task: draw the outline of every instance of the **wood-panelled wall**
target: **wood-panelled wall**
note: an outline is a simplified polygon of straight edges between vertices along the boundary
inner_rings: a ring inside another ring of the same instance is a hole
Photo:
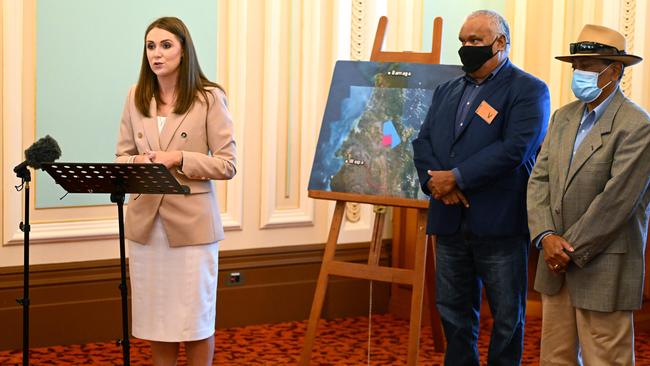
[[[306,320],[309,314],[321,261],[324,245],[308,245],[304,246],[222,252],[220,262],[217,301],[217,328],[223,328],[258,324]],[[31,267],[30,347],[117,340],[121,336],[121,303],[119,291],[119,259],[58,264],[35,265]],[[0,268],[0,350],[19,349],[22,344],[22,308],[14,300],[22,297],[22,267]],[[368,314],[369,298],[368,281],[332,277],[321,317],[328,319]],[[362,263],[367,262],[368,244],[351,244],[337,250],[337,259]],[[379,283],[373,287],[373,311],[379,313],[387,312],[389,285]],[[239,285],[230,285],[230,275],[238,272],[243,280]],[[389,263],[389,250],[383,253],[381,260],[384,265]]]

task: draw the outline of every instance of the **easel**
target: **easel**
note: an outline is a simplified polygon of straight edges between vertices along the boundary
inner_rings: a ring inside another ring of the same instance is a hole
[[[371,196],[347,193],[309,190],[309,198],[337,200],[316,288],[299,364],[305,366],[310,362],[318,321],[320,317],[330,275],[387,282],[412,286],[412,292],[410,316],[408,354],[408,365],[416,365],[418,357],[424,288],[425,272],[427,276],[429,301],[432,311],[431,321],[435,350],[439,352],[444,351],[444,341],[439,316],[435,308],[435,265],[432,241],[426,234],[427,212],[427,202],[417,200],[388,197]],[[385,210],[375,209],[375,218],[367,265],[334,260],[337,242],[347,202],[368,203],[378,205],[411,208],[418,208],[417,221],[417,236],[415,251],[416,255],[414,269],[407,269],[379,266],[383,228],[385,219]],[[432,53],[396,52],[385,52],[381,51],[388,19],[383,15],[379,21],[370,60],[377,62],[405,62],[438,64],[440,60],[442,21],[440,17],[435,18],[433,25]]]

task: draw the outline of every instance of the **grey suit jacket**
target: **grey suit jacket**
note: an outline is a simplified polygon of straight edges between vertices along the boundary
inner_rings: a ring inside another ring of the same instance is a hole
[[[572,160],[572,150],[585,104],[576,100],[553,113],[547,135],[528,183],[527,199],[529,228],[533,239],[548,229],[554,231],[565,238],[575,248],[575,252],[569,254],[572,260],[565,274],[555,274],[548,269],[540,252],[535,281],[535,290],[550,295],[557,293],[565,281],[574,307],[606,312],[641,308],[644,273],[644,254],[648,221],[650,169],[650,115],[618,91],[604,113],[584,139]]]

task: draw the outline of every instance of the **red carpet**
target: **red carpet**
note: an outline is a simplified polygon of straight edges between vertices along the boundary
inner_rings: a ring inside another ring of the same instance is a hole
[[[300,355],[306,322],[292,322],[270,325],[252,326],[218,330],[216,334],[216,344],[215,365],[295,365]],[[312,365],[365,365],[367,358],[367,317],[331,320],[321,322],[312,358]],[[121,365],[121,349],[111,342],[32,349],[30,359],[32,365]],[[404,365],[406,360],[408,337],[408,323],[389,315],[373,315],[373,328],[371,344],[371,365]],[[526,326],[525,347],[523,365],[538,365],[540,323],[538,319],[529,319]],[[443,354],[434,353],[430,327],[424,327],[422,333],[419,362],[422,365],[438,365],[442,364]],[[637,365],[650,365],[650,332],[639,332],[636,336],[636,357]],[[145,342],[133,339],[131,348],[132,365],[151,365],[149,348]],[[16,365],[21,364],[22,355],[20,350],[0,351],[0,365]],[[479,344],[483,357],[489,341],[489,324],[482,324]],[[183,353],[179,365],[185,365]]]

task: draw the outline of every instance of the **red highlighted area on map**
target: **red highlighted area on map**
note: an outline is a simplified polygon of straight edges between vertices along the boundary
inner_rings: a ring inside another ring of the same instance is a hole
[[[387,147],[394,148],[402,142],[398,134],[392,121],[388,120],[383,123],[383,132],[382,145]]]

